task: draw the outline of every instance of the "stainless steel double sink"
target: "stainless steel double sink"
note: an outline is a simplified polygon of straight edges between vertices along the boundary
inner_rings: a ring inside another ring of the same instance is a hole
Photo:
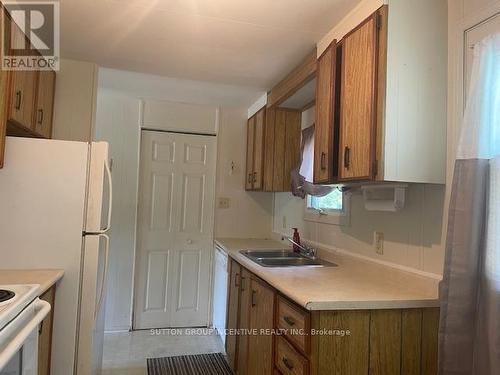
[[[264,267],[328,267],[337,266],[337,265],[317,258],[313,259],[304,256],[289,249],[285,249],[281,250],[242,250],[240,253],[255,263]]]

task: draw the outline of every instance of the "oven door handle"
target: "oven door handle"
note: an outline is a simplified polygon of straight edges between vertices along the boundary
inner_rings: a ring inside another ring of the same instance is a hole
[[[51,305],[47,302],[42,300],[37,299],[34,303],[36,312],[35,316],[18,332],[16,336],[12,338],[10,342],[0,353],[0,369],[4,368],[10,360],[20,349],[23,345],[26,340],[29,336],[39,325],[45,318],[51,309]]]

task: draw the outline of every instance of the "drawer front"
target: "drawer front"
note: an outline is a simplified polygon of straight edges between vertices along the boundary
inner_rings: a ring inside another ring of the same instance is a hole
[[[280,296],[278,303],[278,328],[285,330],[285,335],[300,349],[305,353],[308,354],[310,349],[310,338],[309,334],[310,328],[310,315],[306,312],[292,305],[293,304]]]
[[[309,364],[308,360],[292,347],[291,343],[290,345],[285,338],[281,336],[277,338],[275,364],[276,366],[283,375],[305,375],[309,374]]]

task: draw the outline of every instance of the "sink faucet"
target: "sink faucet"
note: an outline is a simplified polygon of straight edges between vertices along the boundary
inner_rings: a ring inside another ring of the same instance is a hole
[[[300,244],[296,242],[291,238],[286,236],[282,236],[282,240],[286,240],[297,247],[299,249],[299,253],[303,256],[304,256],[310,259],[317,259],[317,251],[315,248],[309,247],[310,246]]]

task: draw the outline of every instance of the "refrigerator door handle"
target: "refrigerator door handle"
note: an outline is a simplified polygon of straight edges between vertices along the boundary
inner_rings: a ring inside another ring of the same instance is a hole
[[[111,227],[112,206],[113,198],[113,191],[112,176],[110,167],[108,159],[106,158],[104,165],[104,166],[108,181],[109,196],[108,213],[106,226],[97,233],[102,234],[108,232]]]
[[[104,269],[103,268],[101,283],[96,306],[94,314],[94,322],[96,322],[100,310],[103,302],[106,283],[108,270],[109,254],[109,249],[110,239],[108,235],[103,233],[97,235],[105,239]]]

